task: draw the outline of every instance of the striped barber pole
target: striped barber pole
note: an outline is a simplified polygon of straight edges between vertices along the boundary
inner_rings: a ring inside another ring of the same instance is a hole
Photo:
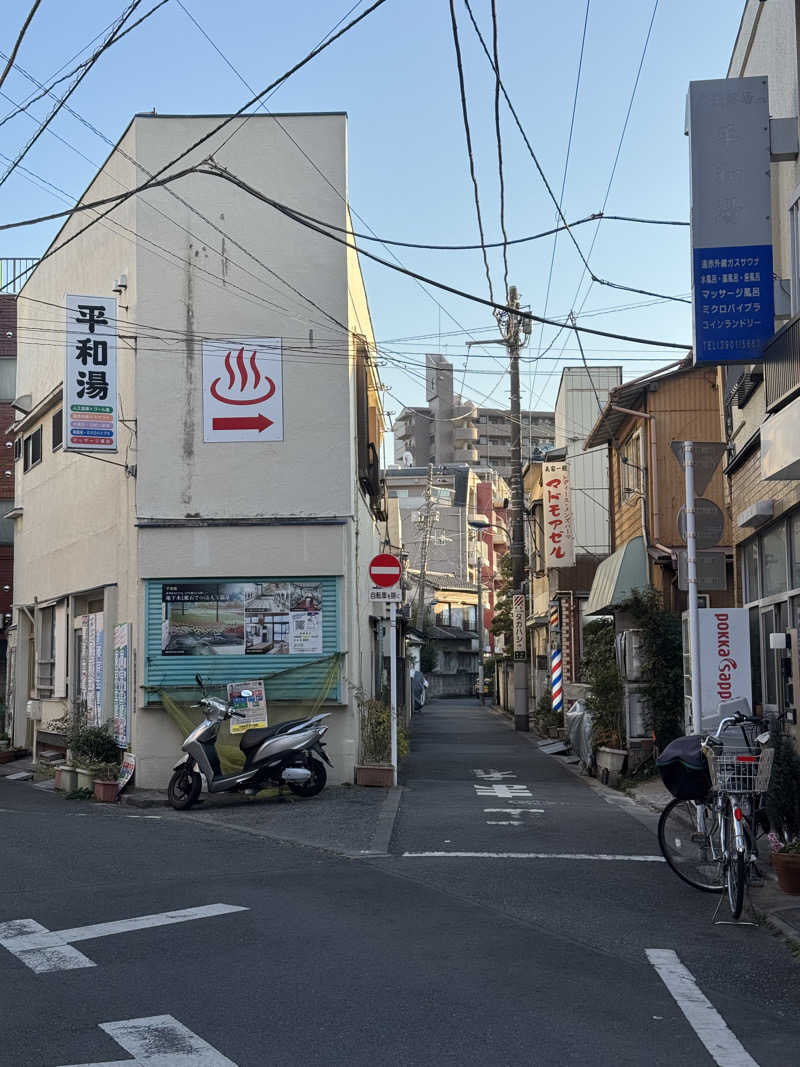
[[[550,628],[555,630],[559,629],[560,623],[560,619],[559,604],[557,600],[550,603]]]
[[[552,699],[552,706],[555,711],[562,711],[563,707],[562,674],[562,657],[560,649],[554,649],[551,654]]]

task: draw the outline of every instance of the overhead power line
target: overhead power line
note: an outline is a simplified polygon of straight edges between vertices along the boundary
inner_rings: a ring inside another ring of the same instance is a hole
[[[21,28],[5,67],[0,75],[0,88],[3,85],[12,67],[28,28],[42,0],[35,0]]]
[[[494,301],[493,289],[488,259],[486,250],[478,183],[476,174],[469,119],[462,59],[454,1],[449,0],[452,32],[458,76],[461,108],[472,187],[485,272],[487,280],[490,300]]]
[[[631,292],[670,299],[675,299],[653,291],[625,286],[620,283],[613,283],[596,275],[590,266],[588,260],[588,256],[584,254],[563,214],[561,206],[543,170],[536,154],[505,87],[500,79],[501,91],[511,114],[520,132],[527,149],[533,160],[548,193],[556,207],[558,214],[584,265],[584,276],[587,271],[593,282]],[[472,11],[469,0],[464,0],[464,2],[476,33],[489,62],[497,79],[501,78],[495,66],[494,61]],[[606,205],[610,189],[610,182],[603,205],[603,211]],[[588,255],[590,255],[595,243],[593,239]],[[690,301],[679,300],[688,304]],[[640,63],[639,73],[642,71]],[[618,148],[617,159],[620,154]],[[630,101],[632,106],[633,96]],[[644,59],[643,52],[642,63]]]
[[[398,266],[352,243],[296,214],[292,209],[276,201],[215,163],[213,170],[199,170],[198,173],[215,174],[230,182],[302,225],[357,252],[362,255],[391,269],[458,296],[484,305],[495,311],[508,314],[513,313],[532,321],[625,341],[676,349],[689,349],[691,345],[634,337],[586,327],[561,323],[521,309],[513,309],[504,304],[483,298],[406,268]]]
[[[500,91],[498,26],[496,6],[496,0],[491,0],[491,9],[494,63],[496,74],[495,82],[494,105],[495,133],[497,150],[500,203],[500,225],[503,241],[504,292],[507,300],[509,267],[508,260],[508,237],[505,224],[505,189],[501,127],[500,118]]]
[[[0,127],[17,115],[28,110],[31,105],[46,96],[54,96],[52,91],[56,85],[70,78],[91,65],[98,59],[102,52],[116,44],[145,21],[161,7],[165,5],[170,0],[160,0],[157,4],[120,33],[116,35],[90,56],[68,72],[54,79],[47,85],[38,82],[26,71],[22,67],[16,66],[19,71],[39,86],[40,91],[32,96],[23,104],[17,105],[15,109],[0,119]],[[0,57],[5,58],[4,53],[0,52]]]
[[[254,105],[320,54],[386,2],[388,0],[375,0],[368,8],[329,37],[243,105],[234,113],[228,116],[165,164],[146,182],[129,190],[117,203],[121,204],[144,189],[154,180],[158,178],[204,144],[231,123],[243,115],[246,110]],[[59,244],[48,249],[40,258],[40,262],[54,255],[111,213],[117,205],[112,205]],[[9,284],[20,278],[10,279]]]

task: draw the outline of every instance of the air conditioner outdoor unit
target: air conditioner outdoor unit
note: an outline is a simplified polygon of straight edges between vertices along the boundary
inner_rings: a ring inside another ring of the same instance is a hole
[[[27,718],[37,721],[41,721],[42,716],[41,701],[34,699],[29,699],[26,704],[26,714]]]

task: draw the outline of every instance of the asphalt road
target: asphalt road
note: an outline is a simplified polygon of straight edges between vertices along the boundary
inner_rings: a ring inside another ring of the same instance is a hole
[[[68,802],[21,784],[0,781],[0,1043],[0,1064],[12,1067],[138,1063],[159,1067],[279,1064],[529,1064],[785,1066],[795,1062],[800,1040],[798,964],[782,943],[761,928],[712,925],[717,900],[682,885],[662,863],[641,858],[658,854],[652,819],[624,803],[609,803],[490,712],[438,702],[417,716],[390,855],[358,860],[238,832],[232,824],[217,825]],[[693,976],[688,1021],[646,953],[654,949],[668,951]],[[205,907],[200,917],[142,928],[86,926]],[[66,935],[21,942],[23,918]],[[716,1060],[697,1036],[704,1025]],[[32,964],[61,967],[70,958],[72,969],[34,970]],[[212,914],[218,904],[246,910]]]

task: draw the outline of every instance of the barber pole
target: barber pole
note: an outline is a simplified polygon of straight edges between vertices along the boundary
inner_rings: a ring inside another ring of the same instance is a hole
[[[552,697],[552,704],[554,711],[562,712],[563,707],[562,674],[562,658],[560,649],[554,649],[551,654]]]
[[[550,628],[553,630],[558,630],[560,625],[559,601],[554,601],[550,603]]]

